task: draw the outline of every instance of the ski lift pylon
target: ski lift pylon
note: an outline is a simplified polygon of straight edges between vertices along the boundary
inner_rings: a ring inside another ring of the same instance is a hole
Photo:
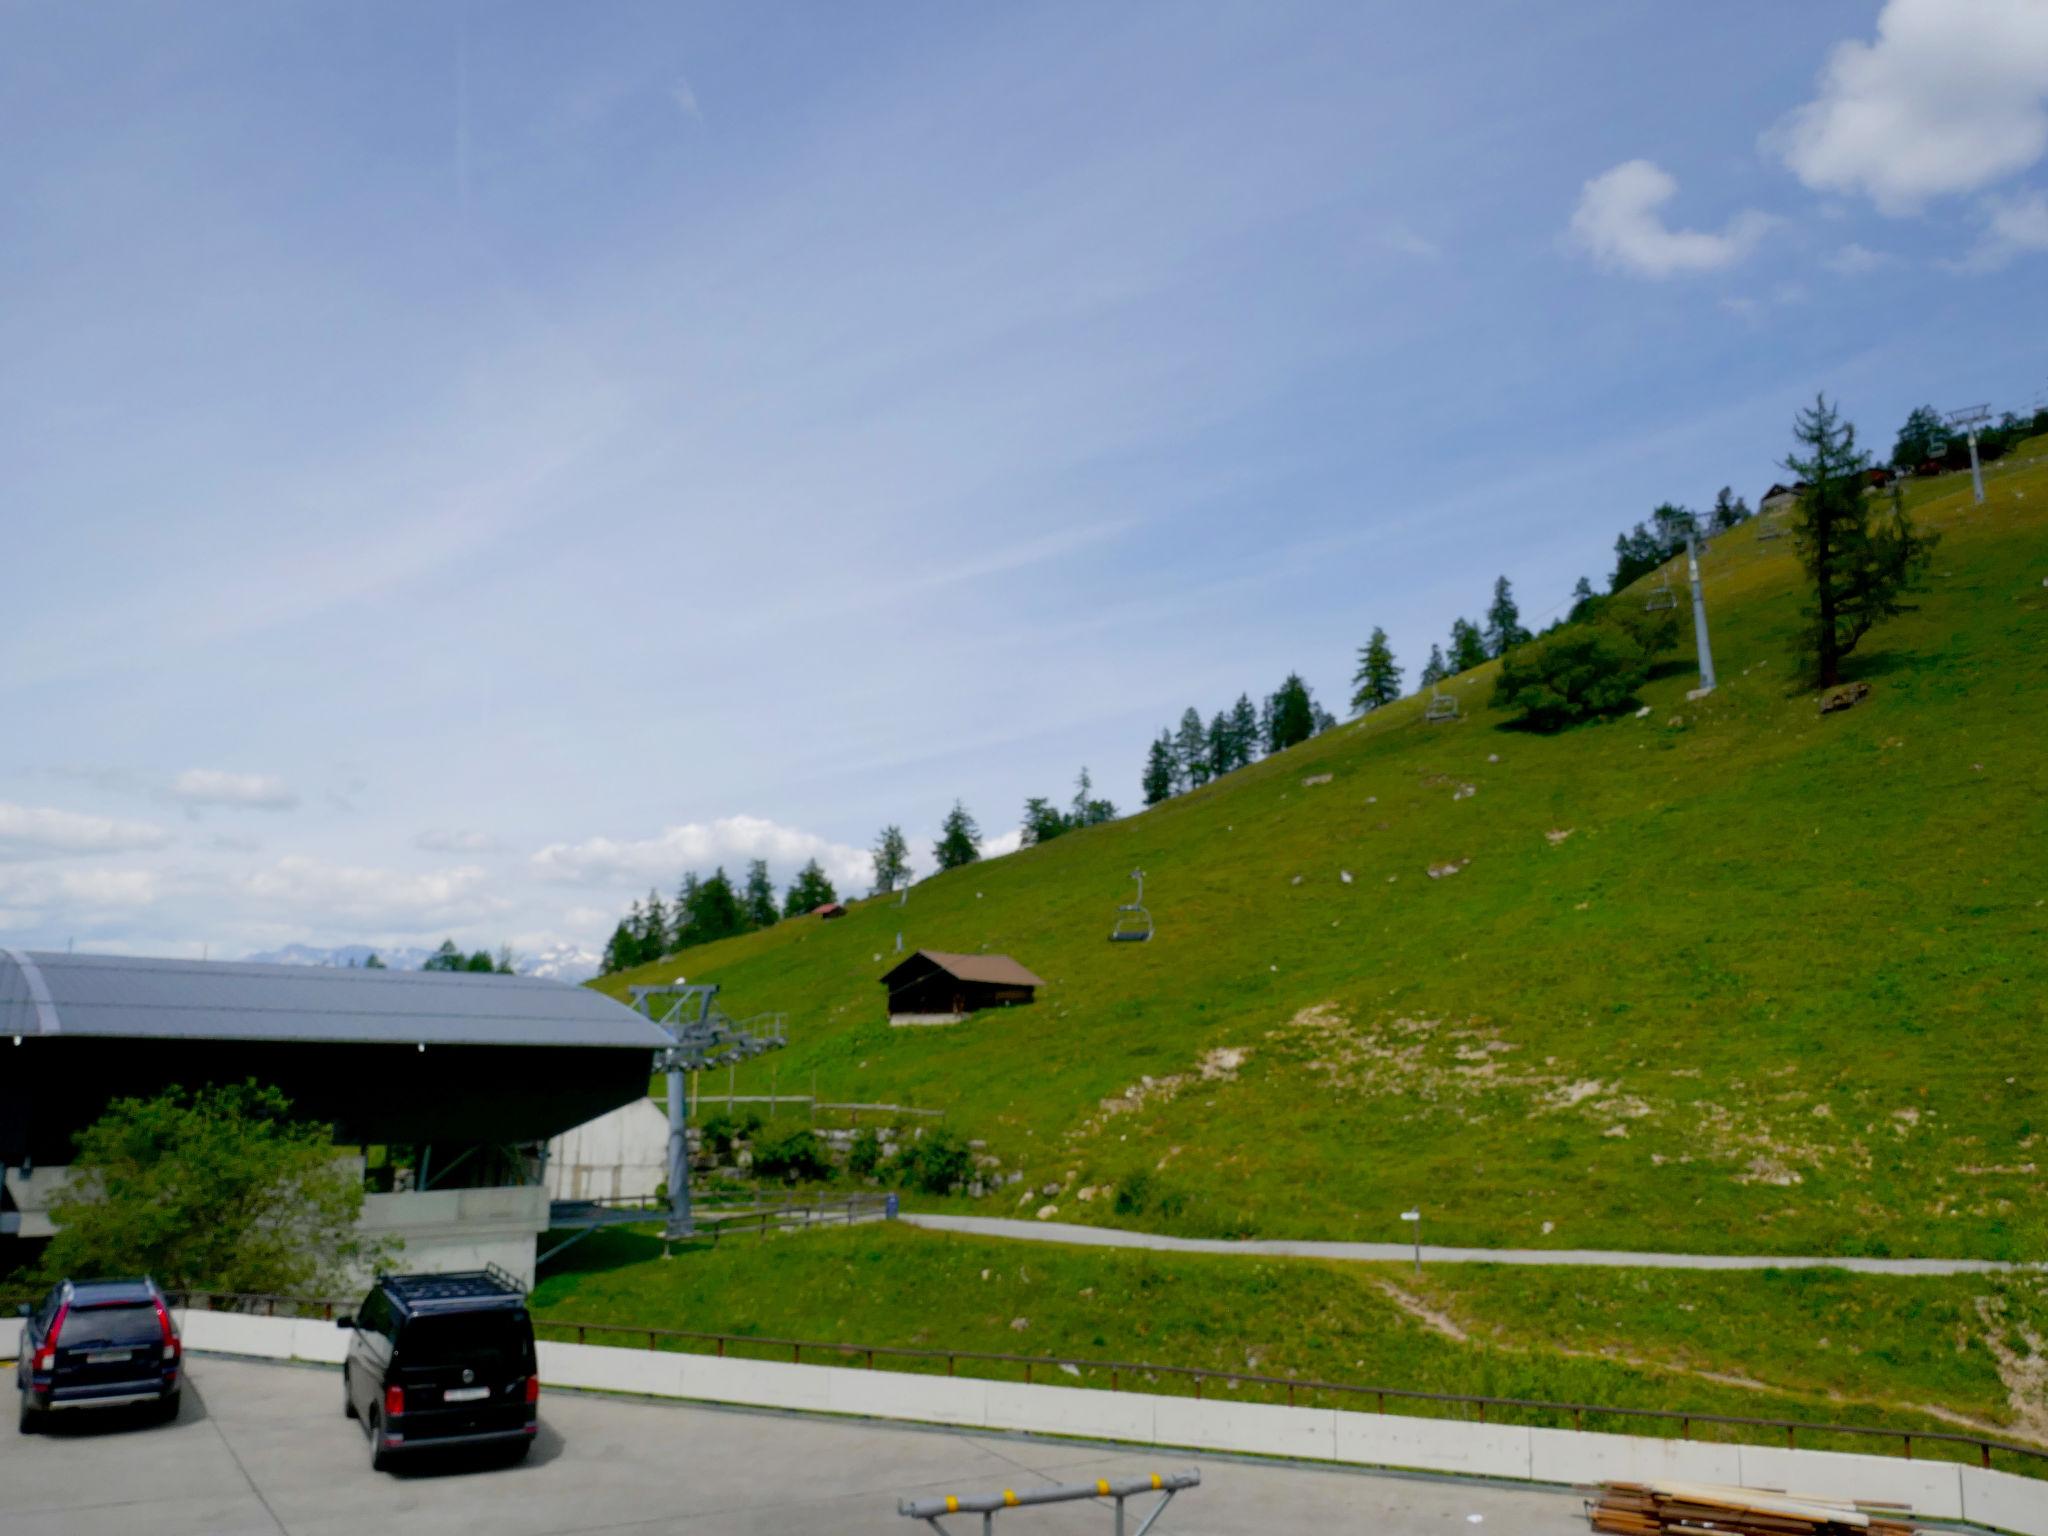
[[[1154,922],[1148,910],[1143,904],[1143,870],[1133,870],[1131,877],[1136,884],[1136,892],[1132,902],[1119,906],[1109,939],[1113,942],[1146,942],[1153,936]]]

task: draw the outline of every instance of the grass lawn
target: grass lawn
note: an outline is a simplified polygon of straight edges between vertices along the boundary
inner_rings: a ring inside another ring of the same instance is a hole
[[[881,1224],[687,1248],[665,1261],[653,1235],[617,1230],[594,1235],[553,1265],[532,1298],[539,1321],[610,1322],[765,1337],[1159,1364],[1421,1390],[1937,1430],[1962,1428],[2048,1443],[2048,1401],[2014,1407],[2048,1337],[2048,1279],[1902,1278],[1806,1272],[1697,1273],[1437,1266],[1418,1279],[1407,1267],[1006,1244]],[[1108,1371],[1080,1365],[1073,1374],[1040,1369],[1036,1379],[1107,1387]],[[1285,1392],[1244,1381],[1205,1389],[1251,1400],[1284,1400]],[[961,1362],[961,1373],[1021,1377],[1019,1367]],[[1161,1377],[1148,1390],[1189,1392],[1188,1383]],[[891,1367],[944,1371],[940,1357]],[[1409,1403],[1398,1412],[1449,1411]]]
[[[1800,599],[1791,542],[1742,529],[1717,540],[1705,564],[1721,689],[1693,704],[1691,642],[1641,693],[1649,712],[1544,738],[1513,730],[1487,708],[1492,666],[1457,681],[1465,721],[1425,727],[1413,698],[1148,812],[918,883],[907,902],[863,901],[837,923],[799,919],[601,982],[608,992],[678,974],[720,982],[729,1012],[789,1011],[791,1047],[739,1069],[740,1092],[817,1090],[824,1098],[932,1105],[1028,1181],[977,1203],[993,1215],[1056,1204],[1060,1216],[1193,1234],[1400,1239],[1399,1211],[1420,1203],[1433,1240],[1461,1244],[2032,1257],[2048,1252],[2043,999],[2048,973],[2041,853],[2048,827],[2048,440],[2034,440],[1992,473],[1988,509],[1970,506],[1967,474],[1912,488],[1921,519],[1944,536],[1920,607],[1870,635],[1851,665],[1875,690],[1857,709],[1824,718],[1786,676]],[[877,981],[905,946],[1010,952],[1049,981],[1037,1004],[943,1029],[890,1029]],[[1143,866],[1159,934],[1145,946],[1104,942],[1130,868]]]

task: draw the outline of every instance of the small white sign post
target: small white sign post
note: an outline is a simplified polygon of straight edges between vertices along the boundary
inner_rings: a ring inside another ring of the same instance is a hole
[[[1420,1246],[1420,1226],[1421,1214],[1418,1208],[1402,1212],[1400,1216],[1401,1221],[1413,1224],[1414,1258],[1415,1272],[1419,1276],[1421,1269]]]

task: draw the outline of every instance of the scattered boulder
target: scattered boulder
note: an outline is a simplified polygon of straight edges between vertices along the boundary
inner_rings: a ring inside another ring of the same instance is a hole
[[[1546,838],[1552,846],[1559,846],[1574,833],[1575,829],[1566,828],[1562,829],[1551,829],[1545,832]]]
[[[1013,1331],[1023,1332],[1030,1327],[1029,1319],[1021,1316],[1011,1320],[1010,1327]]]
[[[1820,697],[1818,708],[1822,715],[1851,708],[1871,695],[1871,684],[1861,681],[1842,685],[1829,690]]]
[[[1447,878],[1460,872],[1471,861],[1467,858],[1428,866],[1427,872],[1430,878],[1435,879]]]
[[[1353,875],[1348,869],[1340,869],[1340,878],[1341,882],[1348,885],[1353,882]]]
[[[1462,800],[1476,795],[1476,785],[1465,783],[1458,786],[1453,795],[1453,800]]]
[[[1302,780],[1302,787],[1314,787],[1332,782],[1334,776],[1333,773],[1327,772],[1308,776]]]
[[[1043,1221],[1052,1220],[1058,1213],[1059,1207],[1055,1204],[1048,1203],[1040,1207],[1036,1213],[1036,1219]]]

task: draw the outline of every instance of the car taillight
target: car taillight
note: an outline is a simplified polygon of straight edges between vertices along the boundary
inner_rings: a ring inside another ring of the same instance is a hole
[[[55,1353],[69,1309],[68,1303],[59,1307],[44,1342],[35,1352],[31,1361],[31,1370],[40,1373],[53,1369]]]
[[[537,1375],[529,1375],[525,1382],[524,1401],[529,1405],[537,1403],[540,1393],[540,1382]]]
[[[55,1350],[53,1345],[45,1344],[37,1349],[31,1359],[31,1370],[36,1373],[45,1373],[52,1370]]]
[[[156,1312],[160,1327],[162,1342],[162,1359],[165,1364],[175,1363],[179,1355],[180,1345],[167,1309],[159,1300],[156,1304]]]
[[[402,1415],[405,1410],[404,1388],[397,1385],[388,1386],[384,1398],[384,1415],[387,1420]]]

